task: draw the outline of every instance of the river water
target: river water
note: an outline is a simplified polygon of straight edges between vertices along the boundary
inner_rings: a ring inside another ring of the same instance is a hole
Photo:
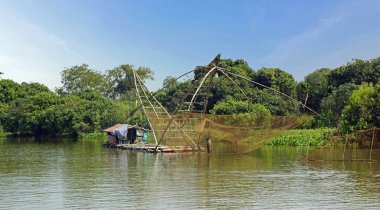
[[[380,163],[373,162],[327,161],[315,163],[305,163],[299,160],[301,156],[311,151],[306,147],[279,147],[267,146],[248,154],[217,154],[209,155],[205,153],[171,154],[160,154],[138,153],[121,150],[101,148],[102,141],[80,140],[57,140],[41,141],[21,139],[0,139],[0,209],[380,209]],[[376,150],[372,153],[380,153]]]

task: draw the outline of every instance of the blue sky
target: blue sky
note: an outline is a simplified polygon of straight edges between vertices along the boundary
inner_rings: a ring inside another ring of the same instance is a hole
[[[197,65],[207,64],[217,53],[221,53],[223,58],[244,59],[256,70],[263,67],[277,67],[290,73],[299,81],[307,74],[317,69],[325,67],[333,68],[349,62],[352,58],[369,59],[380,56],[380,1],[376,0],[294,0],[204,1],[180,1],[158,0],[154,1],[104,0],[0,0],[0,71],[4,73],[3,78],[7,78],[20,82],[40,82],[52,89],[60,86],[60,73],[64,68],[85,63],[95,70],[104,71],[123,64],[149,67],[154,71],[156,80],[147,84],[153,90],[159,88],[166,76],[175,76],[190,70]]]

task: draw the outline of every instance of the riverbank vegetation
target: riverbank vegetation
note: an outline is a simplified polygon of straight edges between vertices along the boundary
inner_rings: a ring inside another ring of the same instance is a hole
[[[271,143],[277,145],[287,141],[295,145],[316,144],[326,133],[330,133],[330,129],[323,129],[314,131],[309,129],[328,128],[337,128],[339,133],[347,133],[380,126],[380,57],[370,60],[363,60],[355,59],[344,65],[333,69],[325,68],[316,70],[306,76],[303,81],[297,82],[292,75],[278,68],[262,68],[255,71],[243,60],[222,59],[218,65],[264,86],[259,86],[244,80],[231,78],[247,94],[243,94],[230,84],[230,79],[223,75],[219,75],[213,79],[215,86],[211,87],[207,105],[207,113],[214,114],[251,115],[257,117],[266,117],[282,115],[299,115],[308,111],[295,101],[274,92],[266,87],[276,90],[296,99],[322,115],[305,124],[301,128],[310,130],[292,131],[287,135],[279,137]],[[121,65],[113,69],[102,72],[91,69],[87,64],[64,69],[61,73],[61,86],[52,91],[43,84],[33,82],[20,84],[9,79],[0,79],[0,133],[10,133],[22,135],[41,136],[45,135],[54,136],[66,135],[77,136],[85,136],[89,133],[101,133],[101,129],[120,122],[133,124],[138,123],[142,126],[148,127],[144,116],[136,103],[136,95],[133,79],[133,70],[137,71],[143,81],[153,80],[154,72],[145,67],[135,67],[131,65]],[[169,76],[164,81],[165,88],[155,96],[169,111],[173,111],[177,108],[179,98],[191,84],[190,80],[180,82]],[[204,75],[203,67],[197,67],[193,78],[200,78]],[[296,137],[300,142],[291,142]],[[251,103],[246,103],[248,97]]]
[[[141,111],[136,111],[131,118],[128,113],[136,108],[136,103],[131,98],[131,87],[123,84],[130,84],[128,80],[132,74],[133,66],[128,65],[124,65],[108,71],[104,74],[88,68],[87,64],[66,69],[61,74],[63,86],[53,91],[49,90],[45,85],[37,83],[23,83],[19,84],[9,79],[4,79],[0,80],[0,122],[4,131],[20,135],[33,136],[58,136],[63,135],[78,136],[82,133],[86,133],[101,132],[102,128],[121,122],[127,122],[133,124],[137,122],[144,123],[145,121]],[[152,78],[152,72],[146,68],[138,68],[137,70],[143,79]]]
[[[269,145],[280,146],[284,145],[289,146],[323,146],[329,144],[330,142],[331,137],[336,133],[336,129],[327,128],[324,128],[320,129],[306,129],[292,130],[282,135],[275,138],[267,144]]]

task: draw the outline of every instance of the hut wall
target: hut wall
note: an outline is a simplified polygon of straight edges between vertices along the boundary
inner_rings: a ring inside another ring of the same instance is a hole
[[[111,144],[116,144],[117,138],[116,140],[116,136],[108,135],[108,143]]]

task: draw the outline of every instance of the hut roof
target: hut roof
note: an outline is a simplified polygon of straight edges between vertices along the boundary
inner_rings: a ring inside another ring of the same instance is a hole
[[[123,126],[127,124],[121,124],[117,123],[119,124],[114,125],[111,127],[107,128],[102,131],[106,132],[113,132],[114,130]],[[128,129],[134,128],[138,126],[136,125],[128,125]],[[143,130],[147,130],[147,129],[139,127],[138,128]]]
[[[112,132],[116,129],[124,125],[125,124],[121,124],[117,123],[119,124],[114,125],[111,127],[105,129],[102,131],[108,132]]]

